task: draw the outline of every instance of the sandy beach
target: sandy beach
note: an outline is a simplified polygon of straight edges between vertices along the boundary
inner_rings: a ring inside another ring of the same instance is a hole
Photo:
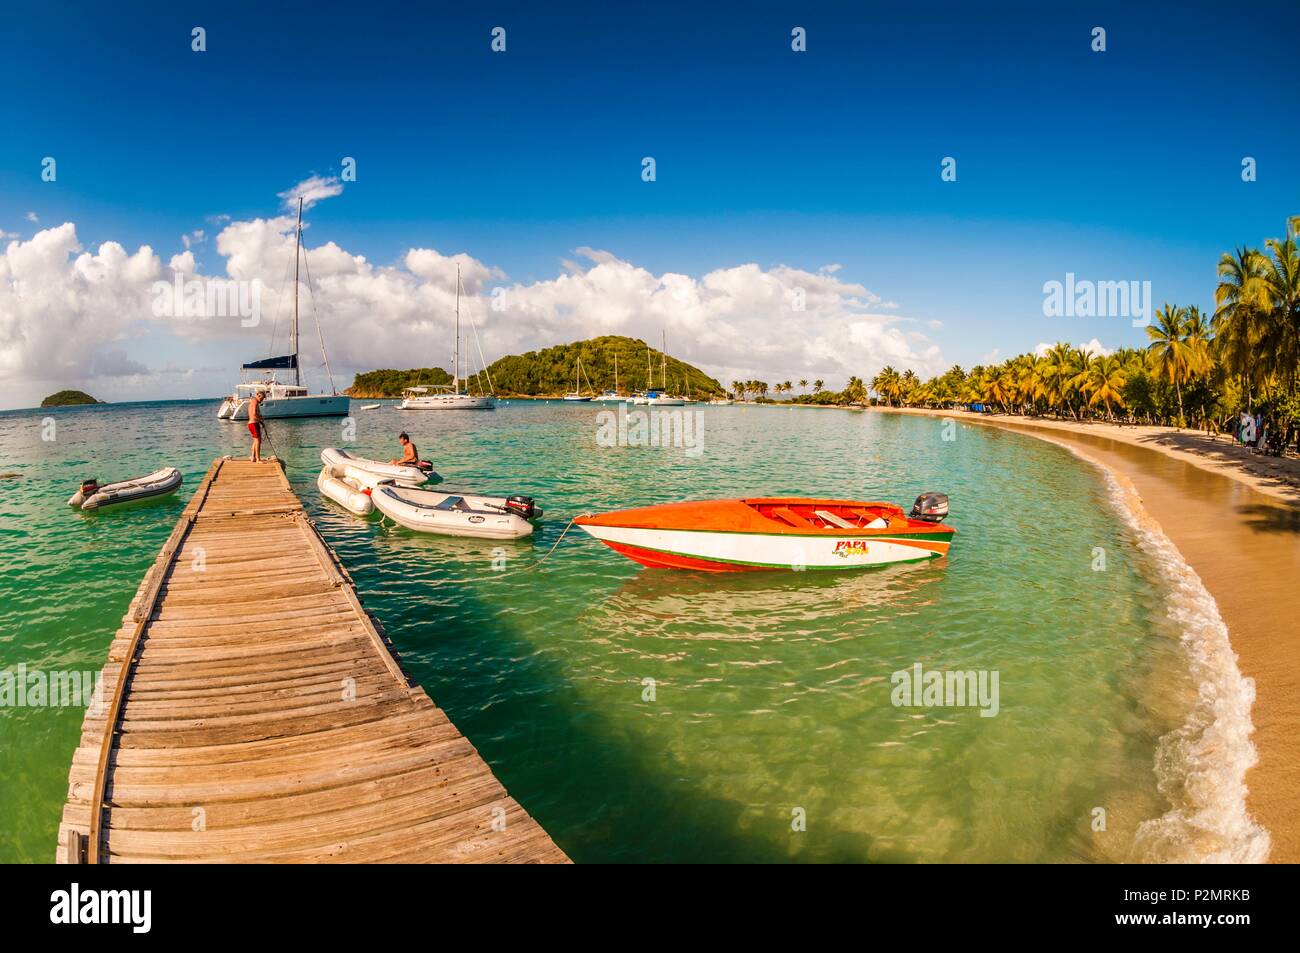
[[[1170,428],[1032,419],[931,410],[873,408],[880,411],[936,416],[1020,431],[1069,446],[1103,466],[1140,497],[1142,507],[1171,540],[1217,602],[1242,674],[1255,681],[1256,699],[1252,713],[1259,762],[1246,774],[1248,810],[1271,835],[1270,862],[1300,861],[1300,821],[1296,793],[1300,788],[1300,624],[1296,624],[1296,580],[1300,580],[1300,461],[1255,455],[1225,438]]]

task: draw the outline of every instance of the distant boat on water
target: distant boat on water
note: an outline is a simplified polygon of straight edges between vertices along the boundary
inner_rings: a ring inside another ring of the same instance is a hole
[[[575,386],[574,391],[566,394],[563,399],[570,402],[590,402],[593,398],[589,395],[584,395],[581,391],[581,383],[582,369],[581,356],[579,355],[577,359],[577,367],[575,373]]]
[[[615,351],[614,358],[614,370],[615,382],[613,390],[606,390],[593,399],[598,402],[615,403],[626,403],[632,401],[631,397],[619,393],[618,367],[618,355]]]
[[[248,420],[248,405],[255,394],[262,393],[266,396],[258,411],[263,419],[332,416],[345,416],[349,411],[350,399],[331,388],[331,394],[311,394],[302,382],[299,355],[299,265],[305,257],[301,245],[303,201],[300,197],[295,237],[293,309],[289,340],[290,353],[244,364],[242,370],[272,372],[261,380],[241,382],[223,402],[217,413],[219,419]],[[277,370],[293,371],[293,383],[280,383],[274,375]],[[332,379],[317,315],[317,327],[326,373]]]
[[[634,405],[655,406],[683,406],[686,401],[682,398],[669,395],[665,393],[667,389],[666,380],[666,351],[661,350],[661,376],[663,383],[663,388],[655,388],[653,381],[652,363],[651,359],[652,353],[648,347],[647,352],[647,386],[645,392],[632,395],[631,401]],[[666,335],[664,343],[666,348]]]
[[[457,277],[455,319],[455,341],[453,357],[453,380],[451,385],[414,386],[405,389],[398,410],[447,410],[470,409],[494,409],[496,404],[495,396],[488,394],[472,394],[468,392],[468,353],[466,357],[466,374],[463,382],[460,373],[460,313],[461,271],[457,264]]]

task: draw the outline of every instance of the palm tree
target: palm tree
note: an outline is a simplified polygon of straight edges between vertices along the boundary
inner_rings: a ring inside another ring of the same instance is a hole
[[[802,391],[806,391],[809,382],[805,379],[801,379],[799,382],[799,386]]]
[[[1268,239],[1265,244],[1272,256],[1267,259],[1261,282],[1269,302],[1269,337],[1276,342],[1276,347],[1268,350],[1270,369],[1277,377],[1286,379],[1288,395],[1295,393],[1297,364],[1300,360],[1300,250],[1292,234],[1285,239]]]
[[[892,366],[887,365],[871,380],[871,387],[886,400],[886,405],[892,407],[894,399],[898,396],[901,390],[901,377]]]
[[[813,381],[814,393],[819,393],[823,390],[824,386],[824,381],[820,379]]]
[[[1186,310],[1183,332],[1189,348],[1189,364],[1192,378],[1208,376],[1213,368],[1213,359],[1211,351],[1214,336],[1210,324],[1197,306],[1191,306]]]
[[[1105,407],[1108,419],[1113,419],[1112,402],[1124,406],[1122,390],[1126,383],[1126,375],[1123,363],[1118,355],[1109,355],[1091,359],[1085,372],[1087,379],[1085,383],[1087,391],[1090,395],[1089,406],[1093,406],[1100,401]]]
[[[1219,282],[1215,292],[1216,309],[1212,321],[1215,343],[1215,354],[1226,372],[1241,379],[1245,390],[1247,406],[1252,403],[1251,394],[1258,372],[1264,368],[1264,362],[1252,362],[1263,337],[1263,323],[1268,307],[1268,299],[1263,280],[1267,264],[1265,257],[1256,249],[1241,247],[1234,253],[1223,253],[1218,265]]]
[[[1145,328],[1151,342],[1147,348],[1155,355],[1157,372],[1175,387],[1178,399],[1179,414],[1178,427],[1186,427],[1182,391],[1182,384],[1190,379],[1194,358],[1185,334],[1185,310],[1167,303],[1155,315],[1156,323]]]

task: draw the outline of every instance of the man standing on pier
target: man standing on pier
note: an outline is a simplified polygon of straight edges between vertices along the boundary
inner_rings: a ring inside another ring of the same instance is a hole
[[[250,400],[248,412],[249,420],[248,428],[252,438],[251,462],[261,462],[260,454],[261,434],[263,423],[260,408],[261,403],[264,398],[264,392],[256,391]]]

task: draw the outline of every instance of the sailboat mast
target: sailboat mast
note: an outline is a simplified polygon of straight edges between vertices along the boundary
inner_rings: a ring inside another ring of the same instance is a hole
[[[294,381],[296,386],[301,386],[301,378],[298,355],[299,347],[299,276],[302,214],[303,208],[303,199],[300,195],[295,236],[295,269],[293,315],[292,319],[290,347],[294,365]]]
[[[455,313],[455,338],[453,368],[453,392],[459,394],[460,379],[459,374],[459,345],[460,341],[459,330],[459,307],[461,280],[460,266],[458,262],[457,269],[456,304]]]
[[[661,341],[662,345],[661,352],[661,373],[663,389],[666,394],[668,390],[666,380],[666,332],[661,332]]]

